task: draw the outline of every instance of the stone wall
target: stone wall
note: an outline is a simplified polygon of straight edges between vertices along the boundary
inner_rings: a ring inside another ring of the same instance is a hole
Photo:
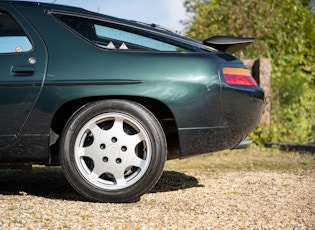
[[[260,87],[264,89],[265,93],[266,103],[265,101],[265,106],[261,120],[261,125],[267,126],[271,126],[270,125],[271,116],[270,118],[271,102],[271,85],[270,81],[271,77],[271,63],[270,59],[264,58],[260,58],[262,59],[252,60],[242,60],[247,67],[247,68],[251,69],[252,73],[252,75],[257,82],[260,86]]]

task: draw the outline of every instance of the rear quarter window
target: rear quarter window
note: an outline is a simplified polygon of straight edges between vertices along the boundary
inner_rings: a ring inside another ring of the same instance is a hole
[[[74,16],[70,15],[58,14],[54,14],[55,17],[63,23],[70,27],[81,35],[92,42],[99,47],[106,49],[115,50],[128,50],[157,51],[180,52],[188,51],[186,49],[162,40],[147,32],[124,25],[117,24],[110,22],[96,20],[88,18]]]

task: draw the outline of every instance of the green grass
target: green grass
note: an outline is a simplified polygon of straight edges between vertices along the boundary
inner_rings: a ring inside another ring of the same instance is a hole
[[[9,207],[8,210],[10,211],[14,211],[19,209],[20,208],[16,205],[13,205]]]
[[[275,149],[267,149],[254,146],[244,150],[233,150],[214,153],[191,157],[191,158],[180,160],[175,160],[167,161],[165,169],[168,170],[189,170],[200,169],[208,171],[220,171],[249,170],[293,170],[298,169],[311,170],[315,170],[315,155],[313,154],[292,152],[285,152]]]

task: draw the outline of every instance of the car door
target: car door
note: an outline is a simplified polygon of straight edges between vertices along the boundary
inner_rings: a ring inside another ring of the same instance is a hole
[[[20,13],[16,11],[9,4],[0,4],[0,148],[6,146],[19,134],[39,95],[43,83],[46,70],[47,60],[47,54],[45,45],[38,34],[25,18]]]

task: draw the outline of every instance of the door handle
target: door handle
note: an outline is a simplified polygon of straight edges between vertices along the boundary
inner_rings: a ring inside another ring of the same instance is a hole
[[[11,73],[13,73],[13,75],[18,76],[27,76],[33,74],[35,70],[34,66],[28,65],[23,65],[19,66],[12,66],[11,69]]]

